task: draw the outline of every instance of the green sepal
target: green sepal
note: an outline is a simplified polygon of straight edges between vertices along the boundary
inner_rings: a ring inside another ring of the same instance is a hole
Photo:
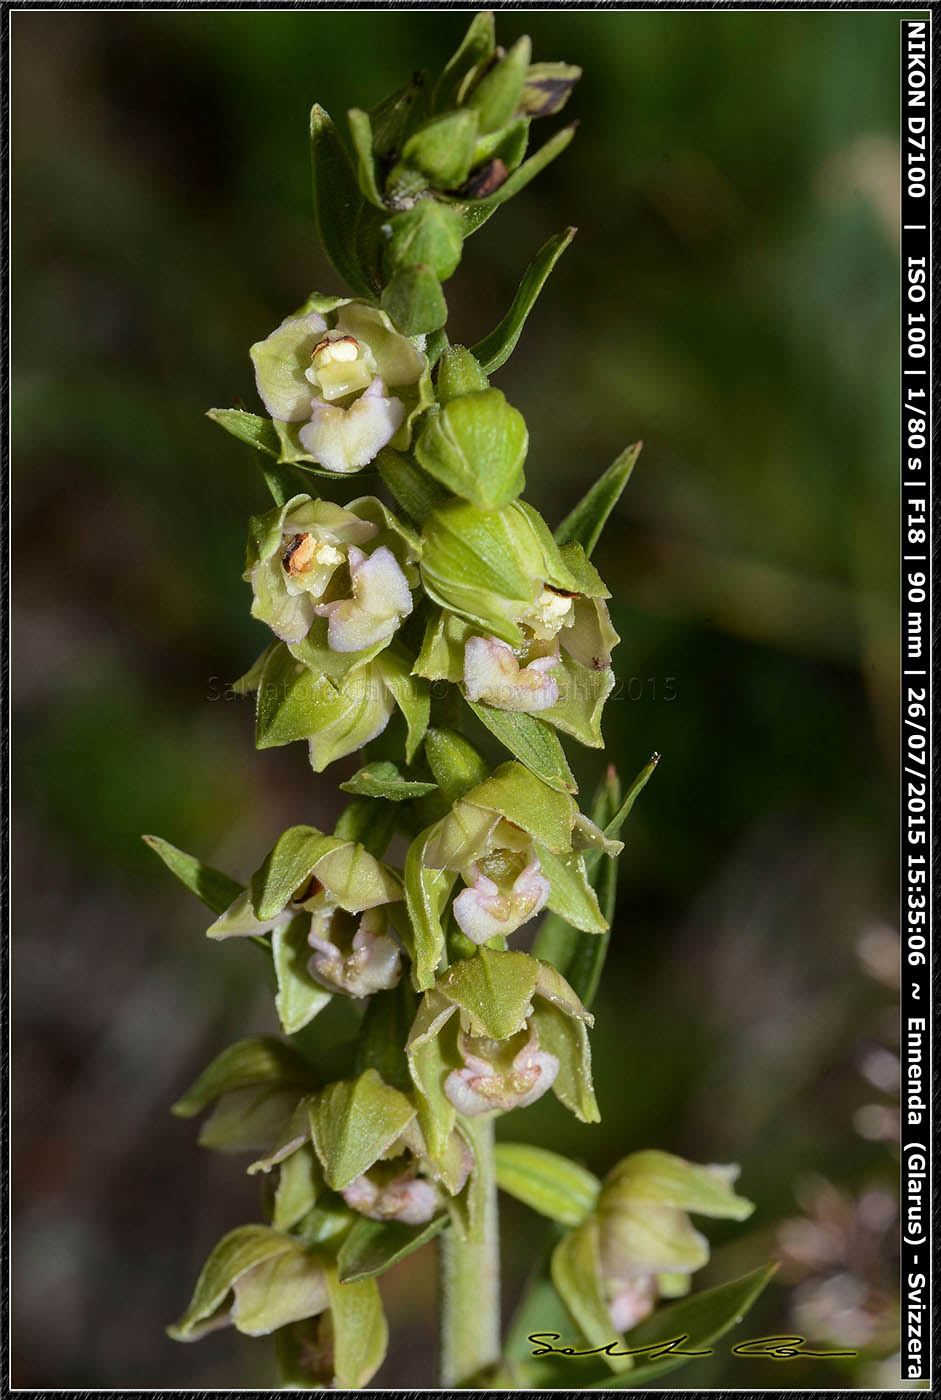
[[[279,1180],[275,1192],[272,1213],[272,1225],[279,1230],[290,1230],[314,1207],[323,1187],[322,1173],[310,1143],[305,1143],[297,1150],[285,1157],[280,1166]]]
[[[561,744],[553,730],[542,718],[533,715],[503,711],[482,703],[467,701],[472,711],[491,733],[527,768],[552,789],[566,793],[575,793],[578,789]]]
[[[591,1347],[604,1348],[617,1338],[602,1290],[597,1223],[591,1220],[568,1235],[555,1246],[551,1261],[552,1280],[570,1313]],[[629,1355],[605,1353],[604,1359],[613,1371],[620,1373],[632,1369],[633,1361]]]
[[[348,1282],[341,1281],[335,1268],[330,1266],[324,1269],[330,1310],[325,1326],[332,1340],[333,1366],[335,1387],[340,1390],[357,1390],[367,1385],[383,1362],[388,1346],[388,1329],[378,1288],[374,1279],[366,1278]]]
[[[265,1152],[280,1139],[290,1123],[298,1101],[298,1089],[276,1084],[234,1090],[222,1095],[200,1129],[197,1139],[198,1145],[207,1149],[224,1153]]]
[[[576,810],[575,803],[569,795],[550,788],[521,764],[510,761],[499,766],[490,777],[466,794],[464,800],[477,806],[498,813],[533,837],[537,841],[554,853],[562,853],[571,849],[571,836]]]
[[[451,491],[484,511],[499,509],[516,499],[524,488],[523,464],[528,450],[528,432],[522,415],[508,403],[499,390],[489,388],[449,399],[446,403],[430,410],[415,446],[416,458],[425,471]]]
[[[281,454],[280,439],[271,420],[243,410],[233,409],[210,409],[205,415],[243,443],[278,459]]]
[[[411,661],[398,643],[394,643],[378,656],[374,664],[386,688],[405,719],[407,731],[405,750],[406,763],[411,763],[423,742],[430,718],[430,693],[427,683],[411,674]]]
[[[396,764],[388,760],[379,760],[366,765],[349,779],[339,785],[341,790],[357,795],[383,799],[393,802],[401,802],[420,797],[437,790],[437,783],[409,779]]]
[[[583,1123],[594,1123],[600,1121],[600,1114],[594,1092],[592,1080],[590,1043],[585,1022],[557,1004],[540,998],[535,1004],[531,1021],[538,1034],[541,1049],[556,1056],[559,1062],[559,1069],[552,1086],[552,1091],[562,1104]]]
[[[249,889],[252,908],[259,920],[266,921],[277,917],[285,908],[297,891],[307,884],[323,857],[342,842],[310,826],[300,825],[287,829],[280,837],[250,881]]]
[[[222,913],[240,893],[242,887],[230,877],[184,852],[163,839],[152,835],[144,835],[141,839],[156,853],[175,877],[215,913]]]
[[[317,1081],[304,1058],[283,1042],[272,1036],[249,1037],[232,1045],[218,1055],[171,1108],[173,1115],[187,1118],[197,1116],[224,1094],[260,1085],[297,1086],[302,1090],[317,1087]]]
[[[472,347],[472,352],[488,376],[500,368],[507,360],[516,346],[526,320],[557,261],[573,239],[577,230],[570,226],[563,233],[555,235],[544,244],[526,270],[507,313],[489,335]]]
[[[475,956],[461,960],[450,967],[437,983],[438,991],[467,1015],[472,1035],[504,1040],[518,1031],[525,1022],[539,975],[539,964],[526,953],[493,950],[483,946]]]
[[[448,1220],[447,1213],[442,1213],[426,1224],[410,1226],[397,1221],[376,1221],[362,1217],[355,1222],[340,1247],[337,1258],[338,1274],[342,1282],[354,1282],[380,1275],[436,1236]]]
[[[404,871],[404,887],[409,920],[409,930],[403,934],[412,963],[412,976],[416,989],[425,990],[433,985],[437,968],[444,950],[444,933],[441,921],[443,911],[455,880],[454,873],[441,869],[431,869],[425,865],[425,853],[428,842],[437,825],[428,828],[413,840],[406,856]]]
[[[541,62],[530,65],[521,97],[518,110],[533,118],[557,114],[566,103],[574,86],[583,74],[580,67],[562,62]]]
[[[405,268],[426,265],[441,283],[446,281],[456,269],[460,261],[463,243],[463,221],[455,209],[432,198],[418,199],[414,206],[395,215],[390,222],[390,235],[384,254],[384,265],[388,275]]]
[[[495,1147],[495,1162],[498,1187],[539,1213],[569,1228],[575,1228],[583,1224],[593,1211],[601,1189],[601,1182],[587,1169],[552,1151],[528,1144],[500,1142]]]
[[[305,1254],[291,1237],[266,1226],[250,1225],[233,1230],[216,1245],[201,1272],[188,1308],[178,1322],[166,1330],[173,1340],[190,1341],[232,1320],[239,1330],[251,1335],[263,1335],[297,1318],[311,1315],[306,1309],[310,1294],[317,1293],[315,1277],[321,1268],[318,1262]],[[261,1274],[261,1285],[248,1289],[244,1301],[237,1299],[229,1313],[220,1314],[233,1287],[251,1273]],[[288,1258],[294,1277],[278,1278],[277,1263]],[[311,1283],[313,1287],[307,1290],[297,1288],[298,1281]],[[321,1311],[327,1300],[324,1292],[322,1303],[312,1311]]]
[[[485,780],[489,772],[489,765],[467,739],[455,731],[444,728],[430,728],[425,736],[425,754],[434,777],[444,799],[450,805],[457,801]]]
[[[587,556],[591,555],[607,520],[627,484],[643,445],[639,441],[624,450],[559,525],[554,534],[560,546],[574,541],[582,546]]]
[[[457,1007],[438,989],[433,987],[422,998],[408,1038],[406,1051],[410,1075],[415,1087],[418,1107],[418,1120],[431,1160],[439,1164],[446,1156],[456,1121],[456,1110],[444,1092],[444,1081],[452,1069],[459,1066],[460,1058],[456,1051],[457,1018],[454,1014]]]
[[[275,1006],[283,1031],[290,1035],[302,1029],[329,1003],[332,994],[310,977],[307,966],[312,953],[307,937],[310,922],[304,917],[298,917],[272,931],[273,959],[277,986]]]
[[[574,927],[587,934],[598,935],[608,932],[608,925],[586,873],[584,856],[575,851],[558,855],[536,842],[536,850],[543,873],[552,885],[547,907]]]
[[[645,1150],[629,1154],[610,1172],[604,1183],[605,1205],[617,1210],[621,1201],[665,1205],[715,1218],[728,1218],[740,1221],[747,1219],[754,1211],[753,1203],[735,1194],[731,1182],[737,1174],[737,1169],[722,1170],[698,1165],[669,1153],[656,1150]]]
[[[399,1091],[385,1084],[376,1070],[369,1068],[353,1080],[333,1084],[309,1100],[309,1115],[312,1141],[329,1186],[335,1190],[342,1190],[377,1161],[397,1139],[416,1114],[415,1106]]]
[[[553,672],[559,686],[559,700],[541,713],[542,720],[588,747],[601,749],[604,745],[601,724],[604,704],[615,686],[615,676],[610,666],[596,671],[583,667],[563,654],[560,664]]]

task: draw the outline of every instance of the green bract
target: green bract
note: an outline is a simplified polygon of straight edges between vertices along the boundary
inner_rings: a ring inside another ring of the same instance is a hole
[[[413,420],[430,401],[428,361],[420,348],[397,330],[385,311],[364,302],[314,297],[294,316],[287,318],[271,335],[251,348],[258,391],[280,437],[282,462],[313,462],[334,473],[349,473],[367,466],[384,446],[408,447]],[[333,304],[325,314],[320,310],[325,300]]]

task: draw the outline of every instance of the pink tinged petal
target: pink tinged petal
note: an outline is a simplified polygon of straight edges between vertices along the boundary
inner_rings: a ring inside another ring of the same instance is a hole
[[[358,651],[391,637],[404,617],[412,611],[413,601],[406,577],[391,551],[382,545],[368,559],[356,546],[351,546],[348,554],[353,596],[349,599],[318,605],[317,613],[328,618],[328,644],[332,650],[345,653]]]
[[[314,347],[322,338],[327,325],[322,317],[314,313],[305,317],[288,319],[265,339],[250,348],[259,395],[270,417],[286,422],[305,421],[310,415],[311,388],[305,374]]]
[[[305,450],[327,470],[343,474],[352,472],[367,465],[391,439],[401,425],[405,414],[404,406],[399,399],[385,396],[383,382],[376,377],[365,392],[347,409],[329,404],[318,398],[309,401],[310,421],[299,431],[299,439]]]
[[[431,1183],[421,1178],[415,1178],[398,1185],[393,1184],[382,1193],[380,1204],[383,1219],[394,1219],[409,1225],[416,1225],[425,1223],[432,1219],[438,1208],[439,1200],[437,1191]]]
[[[649,1275],[616,1285],[618,1290],[608,1304],[612,1325],[618,1333],[625,1333],[653,1312],[656,1293],[655,1279]]]
[[[379,1197],[379,1191],[375,1184],[364,1174],[354,1179],[346,1188],[342,1189],[340,1193],[348,1206],[352,1209],[367,1216],[371,1214]]]
[[[549,673],[560,663],[558,654],[537,658],[522,668],[511,647],[496,638],[472,637],[465,644],[464,667],[464,681],[468,700],[483,700],[496,708],[508,711],[535,713],[549,708],[559,700],[559,686]]]
[[[537,914],[545,907],[551,891],[551,884],[542,873],[538,859],[534,858],[519,875],[508,893],[501,893],[497,885],[473,866],[474,880],[453,901],[454,914],[460,928],[475,943],[482,944],[497,936],[507,936]]]
[[[308,944],[316,950],[308,964],[309,973],[321,985],[332,991],[340,991],[357,999],[396,986],[401,976],[401,949],[395,941],[380,931],[383,925],[372,910],[366,910],[352,940],[351,952],[345,955],[328,937],[318,935],[321,925],[329,931],[329,920],[314,920],[308,936]]]
[[[537,1037],[533,1034],[514,1059],[509,1074],[503,1075],[488,1062],[464,1051],[465,1064],[463,1069],[453,1070],[445,1079],[444,1090],[453,1107],[466,1116],[475,1116],[496,1110],[507,1111],[533,1103],[551,1088],[559,1069],[559,1061],[555,1056],[539,1049]]]

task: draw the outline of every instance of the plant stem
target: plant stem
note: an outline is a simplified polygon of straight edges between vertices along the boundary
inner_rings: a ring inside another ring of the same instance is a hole
[[[469,1119],[467,1126],[474,1138],[481,1216],[478,1226],[476,1242],[463,1242],[453,1226],[442,1232],[440,1249],[442,1294],[441,1333],[441,1385],[446,1388],[470,1387],[480,1372],[498,1362],[500,1355],[500,1284],[499,1229],[496,1193],[493,1118]]]

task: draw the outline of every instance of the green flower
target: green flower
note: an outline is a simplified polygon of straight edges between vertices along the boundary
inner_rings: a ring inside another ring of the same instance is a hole
[[[578,810],[570,796],[549,788],[517,762],[507,762],[452,804],[451,811],[413,840],[405,864],[405,890],[415,943],[416,982],[419,987],[429,986],[444,943],[442,915],[458,875],[465,884],[452,903],[454,919],[465,936],[477,945],[508,936],[548,906],[576,927],[588,933],[603,933],[608,928],[586,875],[582,850],[595,845],[612,855],[619,852],[622,844],[607,840],[596,826]]]
[[[250,348],[259,394],[274,423],[282,443],[282,460],[315,462],[330,472],[349,473],[368,465],[388,443],[404,449],[410,443],[412,418],[430,401],[427,358],[417,344],[397,331],[385,311],[361,302],[315,297],[298,314],[285,320],[270,336]]]
[[[302,494],[251,520],[244,578],[252,584],[254,596],[252,615],[263,621],[285,642],[296,647],[314,631],[314,639],[335,652],[355,653],[387,643],[413,607],[411,588],[419,582],[415,566],[419,552],[419,540],[377,498],[365,497],[350,502],[346,508]],[[319,617],[327,620],[323,627],[314,625]]]
[[[388,906],[402,899],[402,887],[393,872],[356,843],[323,834],[313,827],[299,826],[285,832],[241,893],[207,931],[209,937],[219,939],[271,934],[277,984],[276,1007],[284,1030],[291,1034],[306,1025],[326,1004],[334,992],[359,999],[396,985],[402,973],[402,946],[390,923]]]
[[[675,1297],[689,1291],[691,1274],[709,1262],[709,1241],[691,1224],[689,1213],[744,1221],[754,1210],[752,1203],[734,1193],[733,1184],[739,1174],[738,1166],[700,1166],[664,1152],[651,1150],[633,1153],[616,1165],[604,1180],[594,1217],[559,1247],[562,1256],[583,1252],[594,1260],[597,1290],[606,1303],[614,1330],[623,1334],[651,1312],[658,1297]]]

